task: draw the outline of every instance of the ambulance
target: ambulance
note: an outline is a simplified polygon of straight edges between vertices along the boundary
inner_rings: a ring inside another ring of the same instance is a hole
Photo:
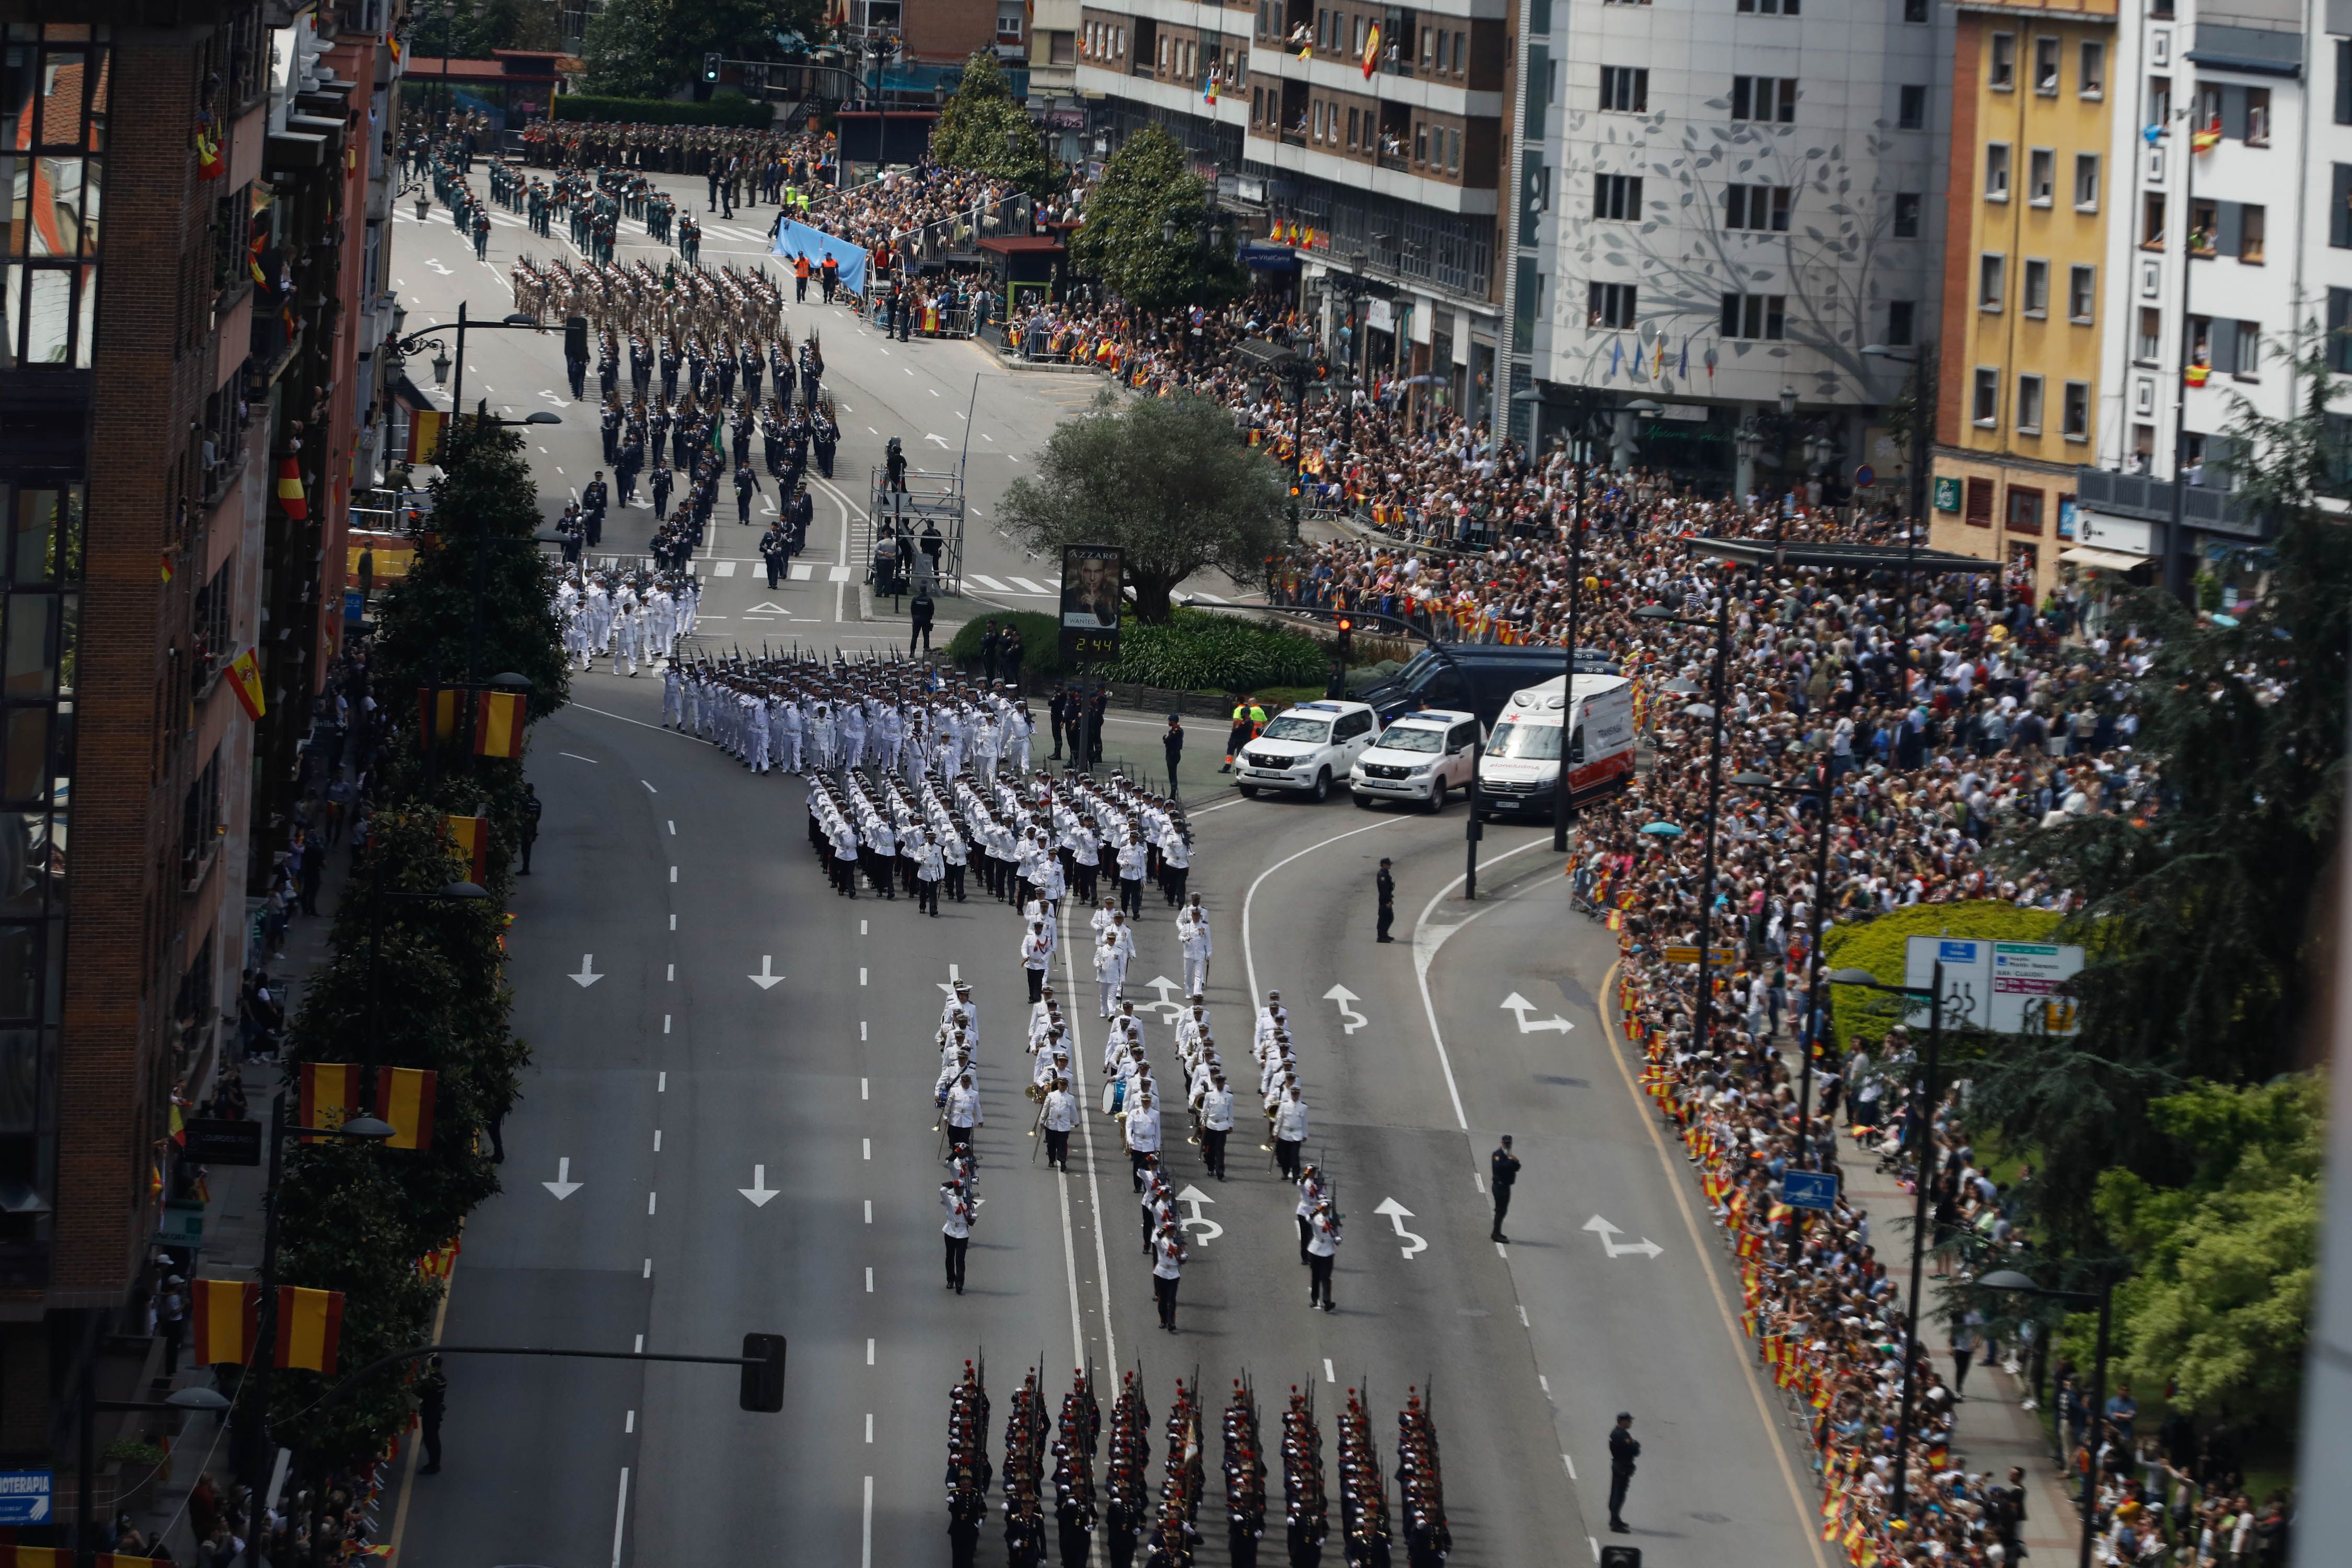
[[[1562,676],[1514,693],[1494,725],[1480,765],[1477,799],[1481,816],[1492,819],[1549,819],[1556,802],[1565,727],[1571,805],[1580,807],[1624,791],[1634,778],[1635,754],[1632,682],[1622,677],[1579,673],[1575,678],[1572,713],[1567,713]]]

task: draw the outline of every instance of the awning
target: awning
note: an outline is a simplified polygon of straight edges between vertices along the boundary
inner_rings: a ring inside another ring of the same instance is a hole
[[[2089,545],[2077,545],[2061,552],[2059,558],[2063,562],[2117,572],[2130,572],[2145,564],[2150,558]]]

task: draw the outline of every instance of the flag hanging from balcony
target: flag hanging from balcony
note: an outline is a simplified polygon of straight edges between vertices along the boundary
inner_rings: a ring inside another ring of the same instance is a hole
[[[197,1365],[247,1364],[257,1340],[260,1287],[254,1283],[199,1279],[192,1283],[190,1302],[193,1334],[192,1362]]]
[[[520,758],[527,720],[524,694],[504,691],[484,691],[478,695],[474,750],[477,755],[513,759]]]
[[[2223,139],[2222,131],[2217,123],[2192,132],[2191,143],[2192,153],[2200,154],[2210,151]]]
[[[199,116],[194,140],[199,179],[207,181],[222,177],[226,171],[222,153],[221,136],[217,120],[208,112]]]
[[[226,668],[234,693],[252,721],[258,722],[266,711],[266,702],[257,660],[257,650],[250,647],[236,657]]]
[[[445,825],[451,842],[467,859],[468,867],[468,879],[478,885],[486,883],[488,840],[487,818],[482,816],[449,815],[445,817]]]
[[[332,1130],[356,1114],[358,1071],[352,1065],[340,1063],[302,1062],[299,1069],[298,1116],[299,1127]]]
[[[343,1310],[342,1292],[289,1286],[279,1287],[274,1363],[280,1368],[309,1370],[331,1375],[335,1371]]]
[[[434,1070],[406,1068],[378,1068],[377,1093],[378,1115],[396,1130],[383,1146],[394,1149],[424,1149],[431,1146],[437,1075]]]
[[[1380,56],[1381,31],[1379,22],[1374,22],[1370,28],[1361,59],[1361,69],[1363,77],[1368,80],[1375,74]]]
[[[1213,108],[1218,101],[1219,79],[1219,69],[1213,65],[1210,68],[1206,79],[1204,92],[1205,103]]]
[[[282,510],[289,519],[294,521],[306,521],[308,516],[307,498],[296,459],[289,455],[280,458],[276,493]]]

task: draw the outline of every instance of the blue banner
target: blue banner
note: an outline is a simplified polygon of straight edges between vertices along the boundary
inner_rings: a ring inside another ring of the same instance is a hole
[[[782,220],[774,242],[774,254],[789,264],[795,256],[805,253],[811,263],[813,277],[817,275],[828,252],[838,264],[840,284],[856,293],[864,293],[867,263],[866,250],[788,217]]]

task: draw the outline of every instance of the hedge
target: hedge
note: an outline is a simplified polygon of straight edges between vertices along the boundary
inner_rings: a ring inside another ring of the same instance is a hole
[[[562,94],[552,99],[551,116],[556,121],[635,124],[712,126],[764,130],[773,123],[772,109],[766,103],[731,93],[717,95],[703,103],[583,94]]]
[[[2047,942],[2063,917],[2057,911],[2021,908],[2001,900],[1972,900],[1958,903],[1916,905],[1830,930],[1822,949],[1829,968],[1862,967],[1886,984],[1904,984],[1907,938],[1922,934],[1995,941]],[[1892,999],[1851,986],[1832,986],[1832,1043],[1842,1049],[1854,1034],[1879,1034],[1898,1018],[1900,1005]]]
[[[1328,657],[1317,640],[1302,633],[1208,612],[1178,609],[1167,626],[1151,626],[1129,619],[1122,629],[1122,658],[1113,666],[1087,668],[1084,677],[1177,690],[1221,692],[1319,683],[1328,672]],[[961,666],[977,667],[982,637],[989,621],[1016,626],[1024,642],[1024,671],[1032,682],[1065,678],[1074,672],[1060,656],[1057,621],[1052,616],[1032,612],[998,612],[980,615],[963,625],[947,648],[950,658]]]

